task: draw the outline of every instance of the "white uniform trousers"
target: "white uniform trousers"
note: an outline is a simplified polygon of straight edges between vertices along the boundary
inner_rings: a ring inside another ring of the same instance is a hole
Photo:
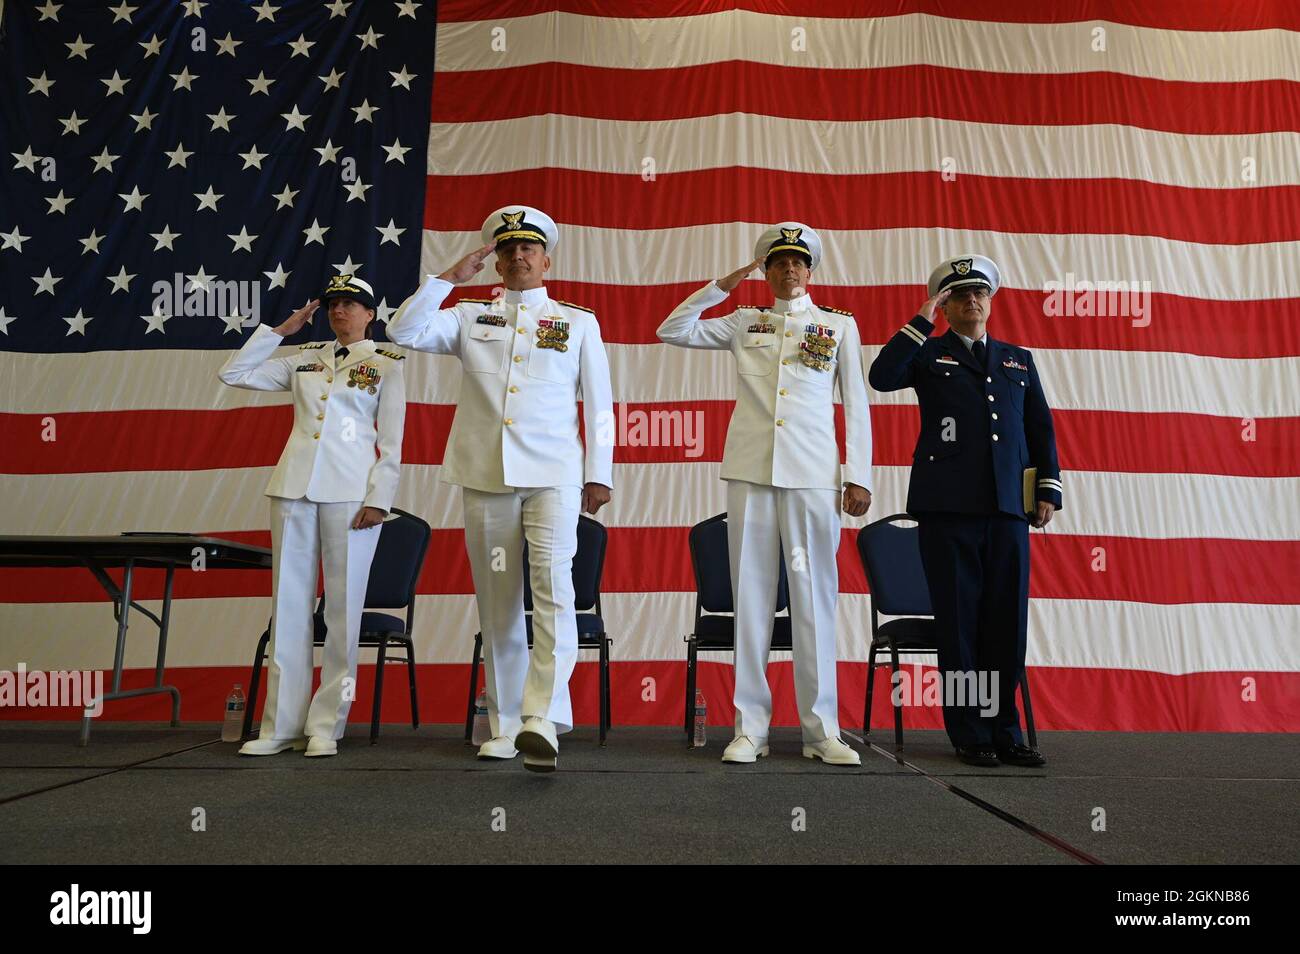
[[[492,736],[516,737],[524,719],[536,715],[554,723],[558,733],[570,731],[573,722],[568,683],[577,660],[577,636],[571,566],[576,553],[581,491],[576,485],[550,488],[519,488],[500,494],[463,488],[465,532],[483,638],[484,677]],[[524,618],[522,562],[525,539],[529,550],[529,579],[532,593],[534,644],[530,659]]]
[[[371,564],[382,526],[357,531],[348,528],[362,506],[361,502],[316,503],[307,499],[272,498],[273,600],[266,703],[261,726],[261,739],[293,739],[304,735],[336,740],[343,736],[355,689],[359,632]],[[312,697],[314,618],[319,563],[323,566],[325,591],[324,618],[328,635],[323,649],[321,684]]]
[[[839,492],[826,489],[789,489],[729,479],[727,492],[728,539],[735,618],[735,703],[737,735],[767,736],[772,713],[771,693],[766,674],[777,594],[782,543],[789,587],[796,697],[804,742],[811,743],[838,736],[836,609],[838,593],[837,552],[840,540]]]

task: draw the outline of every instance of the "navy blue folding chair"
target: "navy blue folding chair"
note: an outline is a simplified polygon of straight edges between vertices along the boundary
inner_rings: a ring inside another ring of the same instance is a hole
[[[866,576],[871,596],[871,644],[869,654],[862,735],[868,736],[876,672],[875,661],[879,651],[888,650],[891,663],[891,687],[899,670],[899,652],[937,656],[937,643],[930,596],[919,549],[919,532],[913,517],[907,514],[895,514],[870,523],[858,532],[857,548]],[[1037,745],[1027,676],[1022,670],[1020,684],[1030,745]],[[902,708],[894,705],[895,744],[903,746]],[[881,624],[878,615],[898,617]],[[910,526],[899,525],[904,521],[914,524]]]
[[[577,550],[573,562],[572,571],[579,650],[594,649],[599,652],[599,744],[603,746],[612,721],[609,671],[611,638],[607,636],[601,608],[600,587],[607,544],[607,530],[603,524],[585,515],[580,515],[577,530]],[[476,633],[470,679],[465,731],[466,742],[472,738],[479,669],[482,656],[482,631]],[[524,572],[524,603],[527,641],[530,651],[533,645],[533,604],[529,572]],[[528,567],[528,549],[525,543],[522,559],[524,567]]]
[[[731,585],[726,513],[720,513],[692,527],[688,540],[696,586],[694,631],[683,638],[687,645],[687,657],[684,730],[689,740],[693,735],[693,711],[697,682],[698,652],[735,652],[734,609]],[[775,615],[787,609],[789,600],[788,584],[783,557],[779,556],[780,567],[776,605],[773,610],[773,625],[771,647],[772,651],[792,651],[792,635],[790,617]]]
[[[405,619],[387,613],[363,611],[359,646],[377,649],[375,682],[369,742],[374,745],[378,738],[385,666],[387,662],[407,663],[412,728],[418,728],[419,722],[413,638],[415,596],[419,575],[431,537],[430,524],[412,514],[394,507],[391,518],[383,522],[368,578],[365,606],[406,611]],[[249,697],[243,723],[243,738],[249,738],[261,680],[261,673],[270,637],[270,624],[259,641],[252,669]],[[318,602],[314,617],[314,646],[324,646],[327,634],[323,616],[324,595]],[[389,647],[405,649],[405,656],[388,659]]]

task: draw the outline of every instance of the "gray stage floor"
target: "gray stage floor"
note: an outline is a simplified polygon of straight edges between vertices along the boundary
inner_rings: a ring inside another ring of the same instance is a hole
[[[837,770],[802,758],[796,730],[777,731],[771,757],[752,766],[722,765],[723,730],[702,750],[687,750],[678,731],[616,726],[603,750],[588,726],[562,738],[560,771],[547,777],[524,772],[521,762],[479,763],[454,726],[387,727],[377,747],[368,745],[364,726],[342,742],[336,758],[309,760],[294,752],[256,760],[235,755],[236,745],[215,741],[216,725],[97,724],[87,749],[75,746],[76,724],[4,723],[0,736],[0,863],[473,863],[552,862],[947,863],[1078,864],[1087,856],[1105,863],[1295,863],[1300,860],[1300,747],[1290,735],[1042,733],[1039,746],[1051,761],[1044,770],[970,768],[955,761],[941,732],[909,732],[900,765],[885,731],[871,737],[884,751],[862,746],[862,768]],[[207,830],[193,831],[196,809],[202,809]],[[1106,830],[1093,829],[1101,810]]]

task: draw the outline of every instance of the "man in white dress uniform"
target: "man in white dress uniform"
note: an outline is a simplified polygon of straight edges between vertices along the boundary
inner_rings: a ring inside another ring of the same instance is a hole
[[[492,738],[479,748],[479,758],[508,759],[523,751],[526,769],[545,772],[555,770],[559,734],[571,730],[573,721],[568,685],[578,654],[572,575],[579,511],[593,514],[611,498],[613,445],[609,438],[612,398],[607,359],[596,318],[589,309],[551,299],[543,283],[559,236],[553,219],[534,208],[514,204],[491,213],[481,230],[484,244],[441,275],[429,277],[397,310],[386,331],[392,340],[411,349],[458,356],[463,372],[459,399],[442,466],[442,480],[462,487],[466,538],[484,643],[484,674]],[[441,306],[454,285],[474,277],[493,250],[505,293],[496,299],[463,299],[447,309]],[[527,542],[533,607],[533,651],[528,650],[523,607],[523,546]],[[579,390],[586,438],[585,453],[579,430]]]
[[[354,697],[359,631],[371,564],[383,520],[392,505],[399,481],[405,410],[403,355],[377,347],[365,334],[374,318],[375,300],[369,284],[349,274],[335,276],[319,299],[309,302],[277,327],[261,325],[219,371],[220,380],[233,387],[293,393],[294,426],[265,492],[272,499],[273,602],[266,702],[259,737],[240,748],[243,755],[267,755],[305,747],[307,756],[334,756]],[[286,337],[300,330],[323,302],[337,340],[305,344],[287,357],[272,356]],[[318,561],[324,569],[326,642],[323,652],[321,685],[312,697],[314,619]]]
[[[857,326],[851,314],[814,304],[806,289],[812,272],[821,262],[820,236],[803,224],[787,221],[764,232],[755,246],[755,261],[697,291],[676,308],[657,330],[661,341],[683,347],[731,351],[737,363],[736,404],[728,430],[721,475],[727,482],[728,537],[735,618],[735,737],[724,752],[723,761],[747,763],[769,754],[767,737],[773,707],[766,674],[782,551],[789,581],[795,684],[805,756],[836,765],[858,765],[859,755],[839,737],[836,659],[837,550],[840,542],[840,510],[857,517],[866,513],[871,501],[871,428]],[[747,275],[762,266],[775,297],[772,307],[742,306],[725,317],[701,320],[701,312],[724,301]],[[836,384],[845,411],[846,459],[841,467],[834,418]]]

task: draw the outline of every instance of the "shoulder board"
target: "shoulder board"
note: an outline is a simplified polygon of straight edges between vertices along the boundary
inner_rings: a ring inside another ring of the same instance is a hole
[[[394,360],[404,360],[406,356],[404,355],[382,349],[376,348],[376,353],[383,355]]]
[[[474,303],[489,304],[493,303],[494,299],[466,298],[461,298],[454,304],[467,303]]]
[[[817,306],[821,310],[834,313],[848,317],[853,317],[853,313],[851,312],[823,305]]]
[[[552,299],[557,304],[578,309],[595,315],[594,309],[568,302]]]
[[[319,342],[315,343],[309,343],[298,346],[300,350],[313,350],[323,348],[326,346],[327,342]]]

